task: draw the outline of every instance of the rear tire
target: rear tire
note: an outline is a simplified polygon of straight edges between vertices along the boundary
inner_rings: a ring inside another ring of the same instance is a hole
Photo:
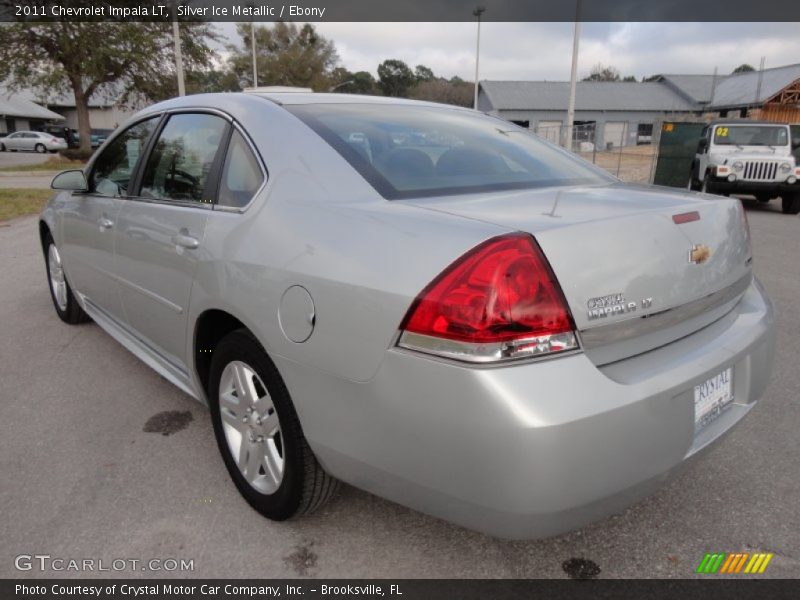
[[[48,278],[48,285],[55,310],[60,319],[66,323],[73,325],[87,322],[91,320],[78,303],[67,280],[63,267],[60,253],[49,232],[45,237],[44,246],[45,259]]]
[[[782,212],[786,214],[797,215],[800,211],[800,193],[794,192],[796,193],[787,194],[782,197]]]
[[[46,153],[47,151],[46,147],[42,144],[36,144],[35,149],[36,152],[42,154]]]
[[[0,144],[0,152],[5,152],[6,150],[6,148],[4,144]]]
[[[247,330],[241,329],[231,333],[221,340],[214,350],[210,371],[208,394],[215,436],[225,465],[237,489],[253,508],[269,519],[280,521],[305,514],[317,509],[333,495],[338,486],[338,481],[326,473],[319,464],[305,438],[296,412],[287,389],[276,368],[258,341]]]

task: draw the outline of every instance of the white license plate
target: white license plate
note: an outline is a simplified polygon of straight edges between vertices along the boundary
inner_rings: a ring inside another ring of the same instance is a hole
[[[714,420],[727,408],[731,405],[734,399],[732,385],[732,367],[729,367],[701,384],[694,387],[695,425],[695,431],[700,430]]]

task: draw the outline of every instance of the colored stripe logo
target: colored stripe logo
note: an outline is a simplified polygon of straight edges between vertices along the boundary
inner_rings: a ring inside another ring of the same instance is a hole
[[[695,573],[706,574],[759,574],[764,573],[773,556],[773,553],[706,553]]]

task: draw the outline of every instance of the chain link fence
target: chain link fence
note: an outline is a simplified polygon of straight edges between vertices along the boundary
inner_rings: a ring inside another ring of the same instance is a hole
[[[660,123],[653,123],[651,127],[638,127],[635,136],[630,135],[628,128],[629,124],[625,122],[606,124],[606,129],[602,138],[598,134],[596,123],[576,123],[573,127],[572,139],[568,149],[586,160],[606,170],[623,181],[634,183],[652,183],[658,156],[658,147],[661,128]],[[563,145],[563,138],[566,134],[565,126],[540,123],[535,131],[541,137],[555,144]]]

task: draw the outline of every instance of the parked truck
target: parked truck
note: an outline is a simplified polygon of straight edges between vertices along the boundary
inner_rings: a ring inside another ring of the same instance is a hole
[[[763,121],[735,120],[717,120],[703,128],[691,169],[688,189],[727,195],[733,194],[754,195],[759,202],[765,203],[777,197],[781,197],[783,213],[800,214],[800,168],[793,153],[800,145],[800,138],[792,136],[792,129],[786,124]]]

